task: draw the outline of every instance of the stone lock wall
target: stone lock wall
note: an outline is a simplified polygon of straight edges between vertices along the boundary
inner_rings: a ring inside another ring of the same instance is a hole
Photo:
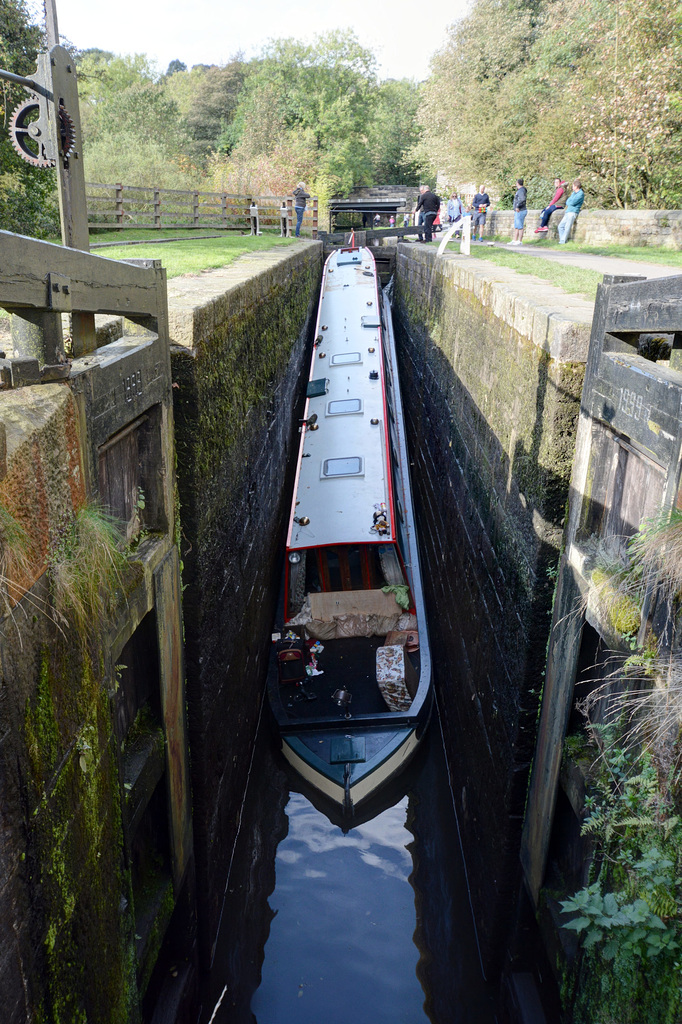
[[[438,259],[434,252],[399,246],[396,279],[396,321],[404,405],[412,455],[419,535],[426,572],[427,604],[438,696],[477,920],[487,963],[498,964],[519,884],[519,838],[545,660],[556,564],[558,559],[592,310],[591,304],[531,278],[455,256]]]
[[[103,338],[101,347],[63,365],[62,383],[39,383],[38,359],[29,385],[4,375],[0,395],[0,786],[2,821],[0,832],[0,1017],[9,1024],[33,1021],[55,1024],[136,1024],[153,1004],[167,974],[159,965],[170,918],[192,903],[194,878],[186,733],[179,570],[175,540],[173,422],[164,271],[151,261],[133,283],[147,289],[145,326],[121,325],[121,336]],[[0,299],[14,310],[21,285],[24,264],[39,281],[65,250],[10,235]],[[122,264],[110,264],[93,284],[88,253],[71,257],[81,301],[98,305],[96,290],[104,276],[108,307]],[[194,973],[189,925],[183,972],[189,993]]]
[[[590,245],[602,245],[653,246],[679,250],[682,246],[682,211],[636,210],[595,210],[589,209],[589,195],[574,227],[571,240]],[[488,216],[486,234],[512,237],[513,212],[505,210],[493,211]],[[525,225],[525,236],[531,235],[539,224],[541,210],[529,210]],[[550,220],[547,238],[556,240],[558,236],[557,229],[564,211],[555,211]]]
[[[129,873],[124,858],[117,749],[111,719],[102,650],[94,638],[52,618],[44,569],[48,541],[84,499],[83,460],[75,404],[68,386],[52,384],[2,395],[2,417],[7,439],[5,474],[0,483],[0,504],[25,530],[28,563],[17,562],[15,542],[6,535],[1,569],[10,581],[3,588],[3,605],[0,611],[0,882],[0,999],[3,1020],[17,1024],[28,1020],[114,1022],[136,1021],[138,1005]]]
[[[201,941],[205,960],[212,956],[261,704],[281,567],[282,540],[291,481],[289,470],[307,360],[303,354],[313,326],[322,267],[322,244],[302,241],[297,248],[251,255],[223,270],[169,283],[169,311],[175,403],[176,443],[182,534],[180,545],[183,561],[185,641]]]

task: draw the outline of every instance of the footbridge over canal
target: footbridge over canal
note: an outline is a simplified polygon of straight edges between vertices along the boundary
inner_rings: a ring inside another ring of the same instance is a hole
[[[132,266],[3,234],[0,304],[18,315],[108,314],[94,350],[50,368],[42,352],[9,351],[0,364],[0,517],[2,605],[0,731],[4,818],[0,843],[1,993],[9,1024],[35,1019],[101,1022],[195,1020],[200,978],[214,956],[260,711],[300,400],[323,256],[318,242],[243,258],[227,269],[167,283],[155,262]],[[523,1022],[539,998],[528,934],[550,855],[560,777],[558,761],[574,677],[561,677],[562,716],[542,708],[541,746],[524,825],[548,648],[553,597],[569,499],[575,509],[593,467],[627,465],[634,491],[648,491],[650,463],[666,502],[676,493],[680,429],[669,397],[679,385],[674,356],[647,376],[636,348],[654,310],[676,353],[681,334],[678,284],[608,284],[593,328],[593,304],[542,282],[465,258],[399,243],[395,252],[395,317],[428,595],[440,715],[483,960],[499,991],[500,1019]],[[635,391],[632,374],[668,401],[656,422],[670,441],[647,444],[619,404],[617,388]],[[116,571],[105,578],[87,559],[88,535],[101,502],[114,511],[126,534],[109,548]],[[98,584],[77,596],[60,588],[74,551]],[[591,393],[600,394],[608,363],[612,418],[582,396],[586,370]],[[547,917],[538,947],[559,948],[556,928]],[[625,323],[629,287],[636,288],[640,318]],[[627,516],[631,527],[648,505],[632,499]],[[611,494],[608,473],[600,468],[600,494]],[[608,434],[595,448],[592,420]],[[567,595],[566,560],[559,571]]]

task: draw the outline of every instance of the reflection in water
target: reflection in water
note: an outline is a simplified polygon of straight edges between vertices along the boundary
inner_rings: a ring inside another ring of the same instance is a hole
[[[259,1024],[320,1024],[347,1024],[351,1007],[355,1018],[378,1023],[423,1021],[424,994],[415,973],[418,954],[411,939],[415,924],[414,895],[407,881],[413,864],[405,845],[412,838],[405,830],[407,797],[369,822],[345,834],[298,794],[292,794],[288,806],[289,834],[277,853],[277,885],[270,902],[276,914],[270,929],[261,984],[252,1001],[252,1010]]]
[[[261,766],[250,787],[223,914],[223,923],[212,972],[205,987],[202,1024],[398,1024],[493,1024],[494,1014],[480,971],[456,829],[436,722],[417,760],[402,777],[402,792],[393,793],[394,803],[346,833],[290,786],[296,783],[288,777],[266,731],[260,738],[256,763]]]

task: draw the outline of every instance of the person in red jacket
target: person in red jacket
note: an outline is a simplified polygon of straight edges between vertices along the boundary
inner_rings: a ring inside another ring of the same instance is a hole
[[[561,200],[564,196],[567,182],[557,177],[554,181],[555,192],[549,205],[542,210],[540,224],[535,230],[535,233],[547,233],[549,221],[553,212],[557,209],[563,209],[563,205],[560,205]]]

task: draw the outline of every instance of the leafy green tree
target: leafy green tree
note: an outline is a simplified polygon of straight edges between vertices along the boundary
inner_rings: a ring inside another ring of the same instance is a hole
[[[451,27],[447,43],[435,57],[420,111],[424,142],[420,155],[436,169],[445,170],[451,181],[483,179],[500,195],[506,194],[519,174],[533,181],[528,203],[542,205],[548,200],[553,176],[581,177],[587,187],[588,204],[608,206],[678,206],[682,198],[682,186],[675,168],[682,155],[682,14],[678,0],[475,0],[468,16]],[[457,132],[447,130],[454,117]]]
[[[376,183],[415,185],[420,181],[420,168],[414,154],[421,135],[417,117],[420,95],[419,86],[407,79],[385,81],[378,86],[372,115],[368,128],[368,146],[372,162],[373,179]]]
[[[334,31],[318,37],[309,45],[293,39],[275,40],[268,45],[249,77],[231,129],[222,136],[222,148],[237,158],[267,153],[276,141],[281,145],[287,140],[311,147],[319,173],[336,178],[343,189],[371,179],[371,162],[367,148],[367,133],[376,86],[376,63],[373,54],[361,46],[353,33]],[[292,167],[292,180],[297,175]]]
[[[58,233],[59,228],[55,173],[51,170],[34,168],[21,159],[14,150],[6,130],[0,133],[0,228],[41,237]],[[41,29],[32,23],[27,6],[22,0],[0,0],[0,66],[13,73],[29,77],[36,71],[36,55],[43,45]],[[0,92],[0,119],[6,126],[15,107],[27,100],[29,96],[22,87],[3,82]]]
[[[210,152],[224,147],[224,138],[233,120],[243,88],[247,73],[247,66],[241,54],[237,54],[226,65],[205,67],[196,65],[191,72],[178,71],[166,83],[167,94],[176,102],[190,139],[192,155],[203,161]]]
[[[578,24],[595,41],[580,64],[569,94],[567,112],[578,127],[570,139],[595,193],[607,204],[619,206],[677,207],[682,199],[682,186],[677,168],[682,157],[682,10],[677,0],[620,0],[608,3],[603,0],[594,0],[589,6],[590,22],[585,24],[586,10],[581,6]]]
[[[166,77],[169,77],[174,74],[179,72],[183,72],[187,71],[187,65],[183,62],[178,59],[175,59],[170,62],[166,71]]]

